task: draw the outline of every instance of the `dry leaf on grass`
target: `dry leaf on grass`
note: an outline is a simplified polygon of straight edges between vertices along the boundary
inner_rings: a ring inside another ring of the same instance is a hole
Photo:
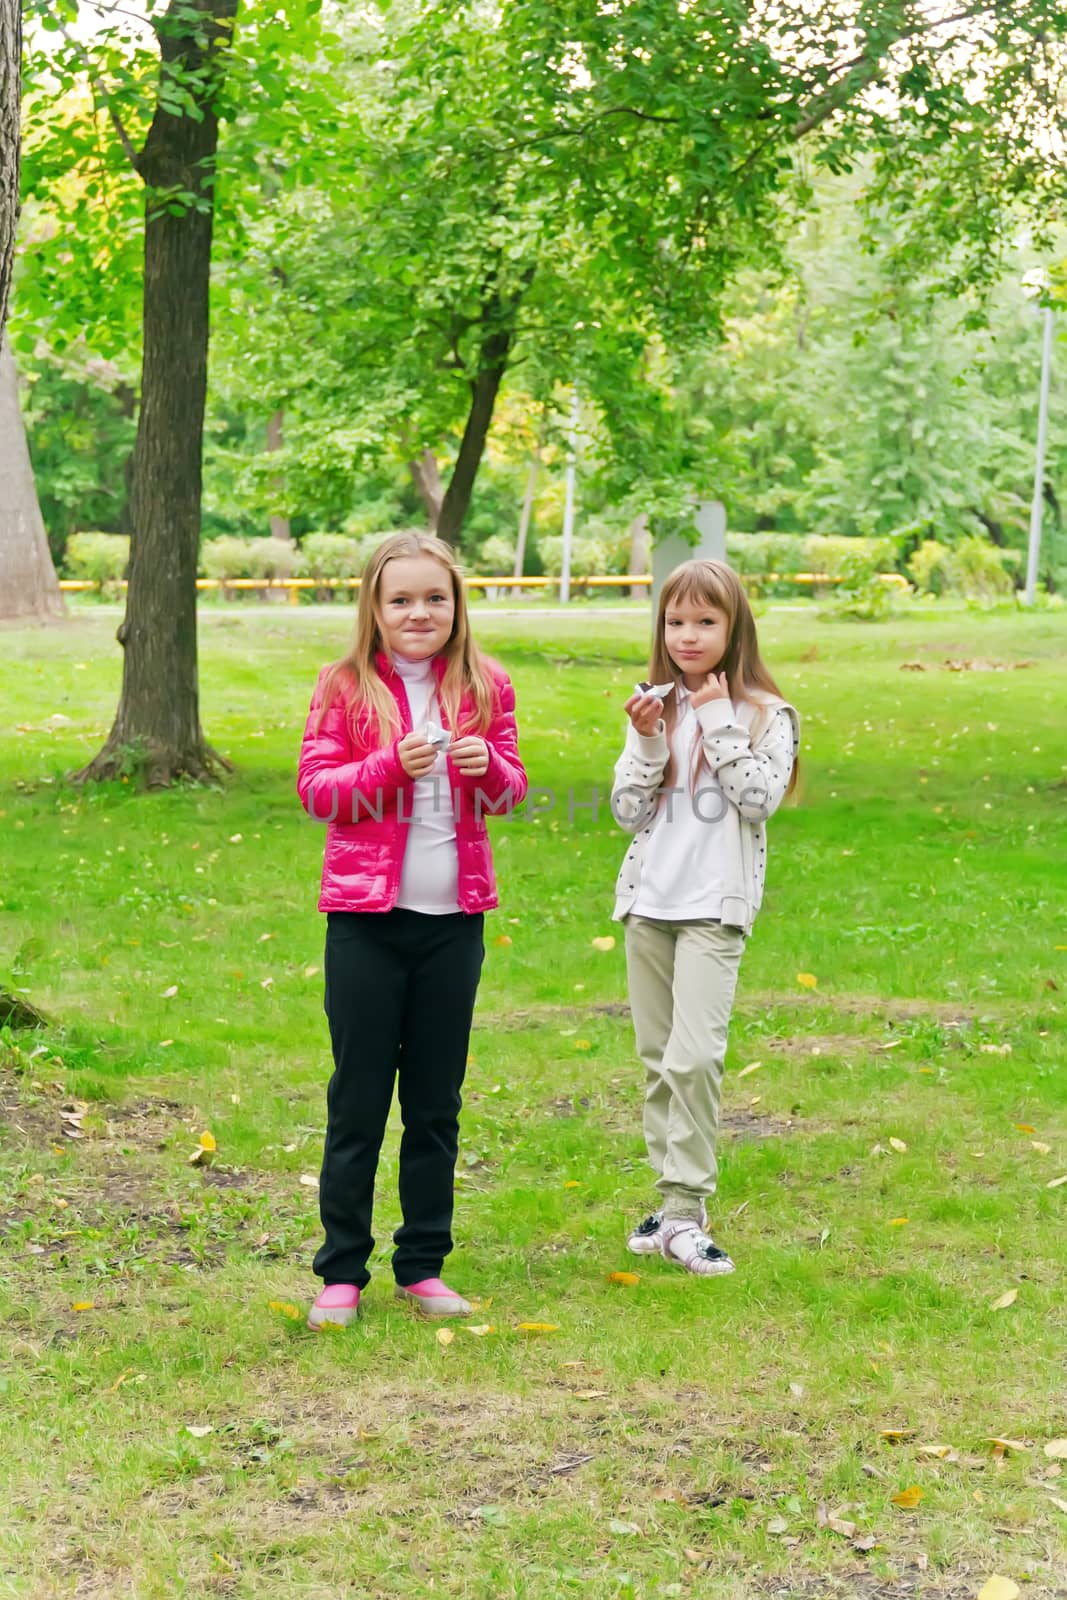
[[[1067,1501],[1049,1494],[1049,1501],[1062,1513],[1067,1514]]]
[[[511,936],[504,934],[500,934],[495,937],[494,944],[499,947],[507,947],[511,946],[513,942]]]
[[[919,1485],[913,1485],[891,1497],[892,1503],[903,1509],[908,1510],[916,1508],[924,1496],[925,1492]]]
[[[1067,1174],[1064,1174],[1046,1183],[1047,1189],[1055,1189],[1067,1183]]]
[[[888,1441],[896,1441],[905,1439],[911,1436],[915,1430],[912,1428],[891,1428],[880,1430],[879,1437]]]
[[[895,1227],[903,1226],[908,1224],[910,1219],[906,1216],[893,1218],[888,1220],[888,1226]]]
[[[203,1425],[185,1425],[185,1432],[195,1438],[199,1439],[205,1437],[213,1432],[213,1425],[207,1424]]]
[[[606,935],[608,936],[594,937],[591,941],[591,947],[600,952],[609,952],[615,948],[616,942],[614,936]]]
[[[607,1274],[606,1282],[622,1286],[631,1287],[636,1286],[640,1281],[640,1275],[636,1273],[627,1271],[618,1271]]]
[[[1067,1438],[1061,1438],[1050,1441],[1043,1446],[1043,1454],[1050,1459],[1067,1459]]]
[[[810,989],[816,989],[818,982],[817,976],[813,974],[804,972],[796,975],[796,982],[803,987]]]
[[[786,1519],[782,1517],[776,1517],[769,1520],[766,1525],[766,1532],[773,1536],[780,1535],[786,1533],[789,1525]]]
[[[299,1178],[299,1184],[304,1187],[316,1189],[319,1187],[319,1181],[317,1177],[312,1174],[301,1174]]]
[[[840,1515],[841,1508],[836,1512],[828,1512],[825,1502],[819,1502],[816,1509],[816,1521],[818,1526],[837,1533],[844,1537],[851,1539],[855,1536],[857,1529],[856,1524]]]
[[[276,1300],[271,1300],[268,1304],[268,1309],[285,1317],[290,1320],[300,1321],[304,1317],[301,1309],[293,1303]]]
[[[951,1445],[932,1443],[919,1445],[917,1449],[917,1454],[937,1459],[948,1460],[958,1459],[955,1451]]]
[[[574,1398],[581,1401],[586,1402],[610,1397],[609,1392],[596,1389],[584,1389],[582,1390],[574,1391]]]
[[[436,1341],[442,1346],[447,1346],[451,1344],[455,1337],[455,1333],[453,1329],[449,1328],[439,1328],[436,1333]]]
[[[747,1065],[738,1072],[736,1076],[740,1079],[760,1069],[763,1063],[760,1059]]]
[[[611,1532],[619,1536],[642,1536],[642,1529],[635,1523],[611,1519],[608,1525]]]
[[[977,1600],[1016,1600],[1020,1593],[1019,1587],[1012,1579],[999,1575],[992,1575],[977,1593]]]
[[[520,1322],[517,1326],[517,1331],[532,1334],[553,1333],[559,1330],[559,1325],[545,1322]]]
[[[994,1453],[1002,1454],[1007,1451],[1013,1451],[1023,1453],[1028,1452],[1031,1447],[1024,1442],[1007,1438],[989,1436],[987,1441],[994,1446]]]
[[[89,1301],[79,1301],[73,1303],[71,1309],[75,1312],[85,1312],[95,1309],[95,1302]]]
[[[487,1324],[477,1325],[462,1324],[463,1331],[471,1335],[478,1337],[483,1337],[494,1331],[494,1325]]]
[[[1008,1308],[1015,1303],[1018,1295],[1018,1291],[1015,1287],[1006,1291],[993,1302],[989,1305],[991,1310],[999,1310]]]
[[[890,1137],[888,1141],[891,1148],[899,1153],[905,1153],[908,1147],[904,1141],[896,1137]]]

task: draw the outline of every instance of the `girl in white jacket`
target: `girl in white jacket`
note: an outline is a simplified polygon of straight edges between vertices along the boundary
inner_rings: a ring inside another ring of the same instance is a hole
[[[635,1255],[656,1253],[698,1275],[720,1275],[734,1271],[733,1261],[708,1235],[706,1205],[717,1183],[716,1146],[722,1072],[738,967],[762,894],[766,856],[765,822],[795,785],[799,732],[797,712],[783,700],[760,657],[752,611],[738,575],[722,563],[693,559],[672,572],[661,592],[648,678],[625,703],[629,721],[624,751],[615,769],[611,808],[619,825],[634,836],[616,883],[615,918],[624,924],[630,1001],[638,1052],[645,1066],[644,1134],[659,1196],[655,1209],[629,1234],[628,1247]]]

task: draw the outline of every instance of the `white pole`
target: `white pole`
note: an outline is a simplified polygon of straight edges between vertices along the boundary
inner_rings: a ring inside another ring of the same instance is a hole
[[[1039,563],[1043,512],[1045,460],[1047,436],[1051,361],[1053,344],[1053,308],[1047,304],[1044,309],[1042,360],[1034,487],[1030,521],[1027,572],[1024,602],[1030,606],[1035,602]]]
[[[579,396],[578,386],[576,381],[573,387],[568,460],[566,472],[566,491],[563,530],[560,588],[560,603],[569,603],[575,500],[575,482]]]

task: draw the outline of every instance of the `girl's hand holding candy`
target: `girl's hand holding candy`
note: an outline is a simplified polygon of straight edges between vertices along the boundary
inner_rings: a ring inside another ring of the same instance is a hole
[[[397,745],[397,753],[404,770],[409,777],[416,780],[428,776],[437,758],[437,750],[426,739],[424,734],[413,731],[405,736]]]
[[[660,698],[636,691],[626,702],[624,707],[636,732],[644,737],[651,737],[657,733],[664,703]]]
[[[489,764],[489,751],[485,740],[476,736],[467,736],[453,741],[448,749],[450,758],[459,773],[465,776],[482,776],[487,772]]]

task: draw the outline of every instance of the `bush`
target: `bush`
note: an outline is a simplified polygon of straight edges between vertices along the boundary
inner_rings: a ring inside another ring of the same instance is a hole
[[[477,550],[473,563],[474,573],[490,576],[513,576],[516,553],[516,543],[504,535],[493,535],[486,539]]]
[[[937,595],[957,595],[970,600],[989,603],[1010,597],[1014,587],[1012,568],[1018,564],[1018,553],[1001,550],[975,534],[950,547],[931,540],[924,541],[908,561],[908,569],[917,588],[922,592]]]
[[[952,551],[959,589],[966,599],[989,602],[1010,597],[1014,589],[1014,580],[1008,566],[1017,566],[1019,554],[1002,550],[978,536],[971,536],[960,541]]]
[[[607,574],[610,554],[603,540],[583,537],[573,539],[571,558],[571,578]],[[554,577],[560,576],[562,569],[563,538],[557,534],[541,539],[539,546],[545,574]]]
[[[201,565],[204,575],[222,582],[243,578],[283,578],[296,575],[302,568],[302,555],[298,547],[281,540],[264,536],[248,538],[225,535],[204,543],[201,552]]]
[[[919,593],[941,595],[954,591],[955,575],[951,549],[935,541],[927,539],[923,541],[907,562],[908,571]]]
[[[355,578],[361,575],[371,552],[368,540],[337,533],[321,532],[306,535],[301,544],[302,570],[311,578],[320,580]]]
[[[90,580],[101,589],[114,587],[126,576],[129,560],[130,541],[128,536],[95,532],[85,532],[72,535],[67,542],[65,560],[66,575],[73,579]]]

